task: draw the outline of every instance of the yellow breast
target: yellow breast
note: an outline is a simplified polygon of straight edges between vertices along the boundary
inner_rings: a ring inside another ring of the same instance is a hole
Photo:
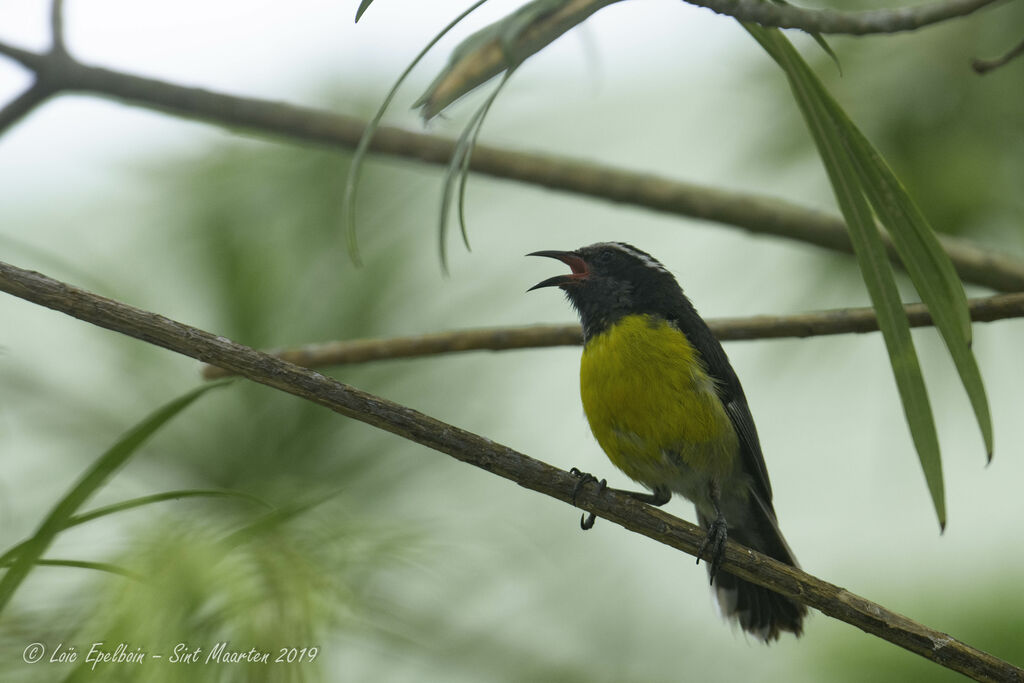
[[[698,354],[682,333],[662,319],[646,315],[631,315],[621,319],[607,330],[589,340],[583,351],[581,367],[581,393],[584,410],[596,439],[613,463],[630,477],[649,486],[667,486],[672,489],[689,488],[688,484],[673,483],[682,475],[680,468],[697,472],[704,478],[723,479],[731,474],[738,450],[738,441],[730,420],[715,392],[715,385]]]

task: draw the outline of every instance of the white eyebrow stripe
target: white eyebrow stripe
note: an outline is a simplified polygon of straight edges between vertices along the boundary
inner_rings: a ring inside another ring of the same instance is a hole
[[[651,268],[667,274],[671,274],[661,263],[648,254],[640,251],[634,247],[620,242],[610,242],[606,245],[617,249],[634,257],[641,261],[644,265]]]

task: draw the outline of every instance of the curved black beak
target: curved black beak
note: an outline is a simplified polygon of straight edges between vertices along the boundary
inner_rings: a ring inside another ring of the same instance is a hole
[[[545,280],[528,289],[530,291],[541,288],[555,286],[561,287],[585,279],[589,273],[585,262],[576,252],[570,251],[545,250],[531,253],[526,256],[542,256],[560,260],[571,268],[572,274],[559,275]]]

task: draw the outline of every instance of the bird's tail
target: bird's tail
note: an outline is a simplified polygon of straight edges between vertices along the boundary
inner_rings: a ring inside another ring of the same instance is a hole
[[[804,619],[807,613],[805,606],[766,588],[756,585],[724,572],[718,572],[714,579],[714,586],[718,603],[725,617],[735,619],[743,630],[768,643],[779,638],[781,632],[790,632],[799,637],[802,633]],[[742,526],[728,528],[729,537],[739,543],[791,566],[798,567],[798,563],[780,531],[771,507],[763,503],[755,493],[751,495],[751,514]],[[698,513],[701,528],[707,529],[711,520]]]

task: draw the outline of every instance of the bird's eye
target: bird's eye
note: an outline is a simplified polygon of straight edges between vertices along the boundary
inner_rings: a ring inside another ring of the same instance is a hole
[[[598,265],[608,265],[611,260],[611,256],[610,252],[603,251],[595,254],[595,263]]]

